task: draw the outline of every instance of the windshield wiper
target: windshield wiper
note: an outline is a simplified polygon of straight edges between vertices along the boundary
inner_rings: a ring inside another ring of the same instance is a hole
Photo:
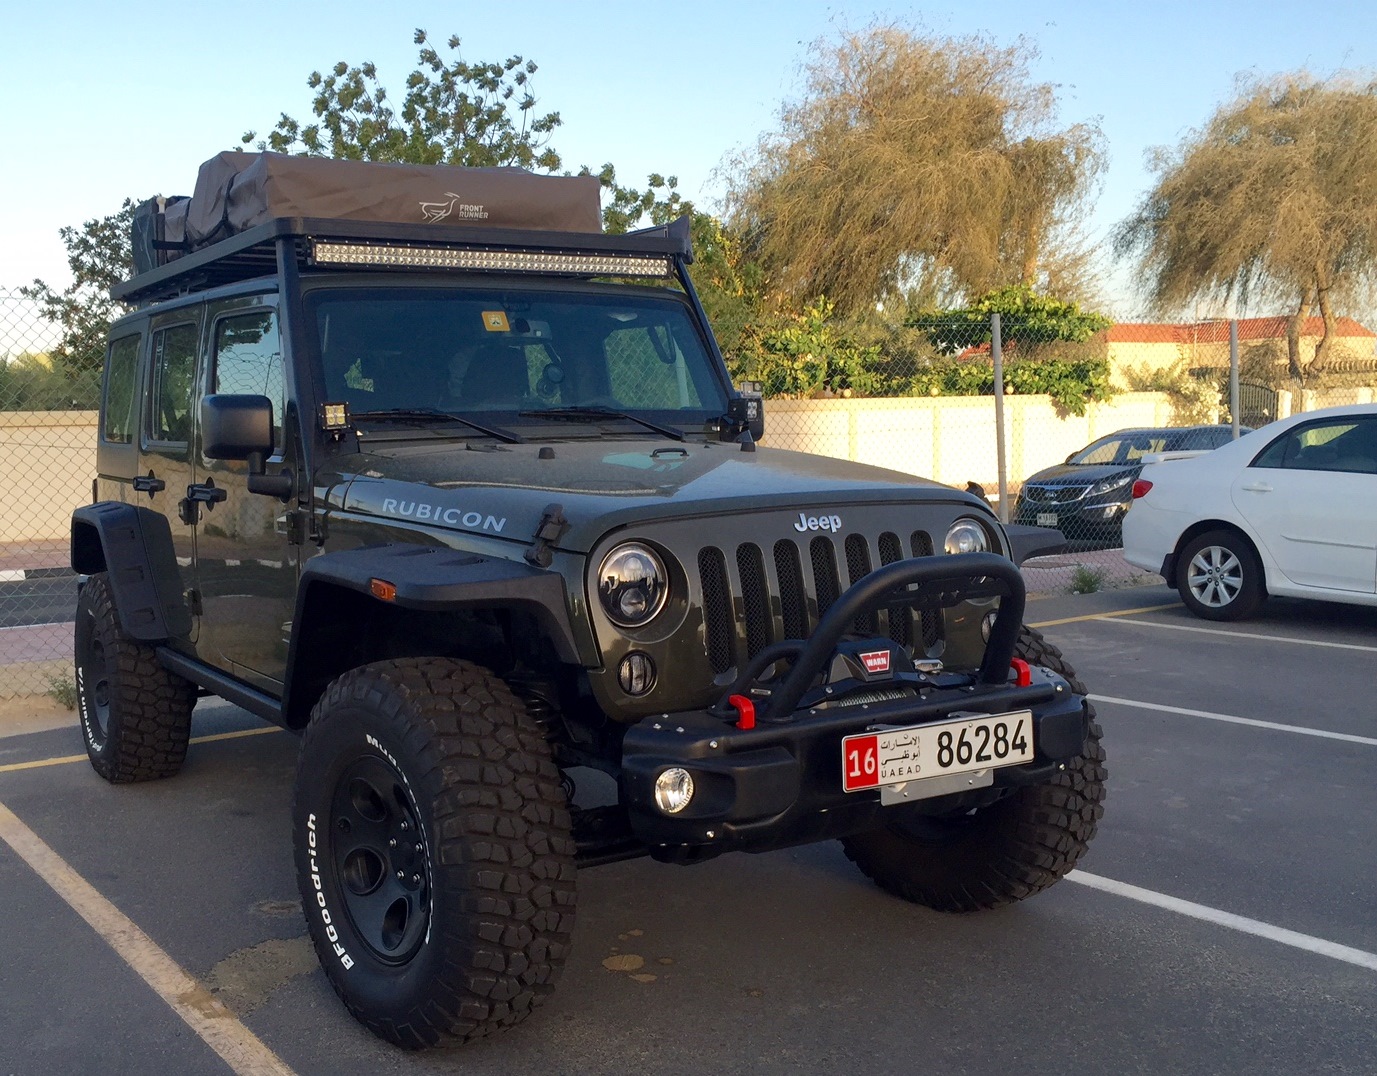
[[[526,443],[526,439],[511,431],[486,425],[452,412],[431,408],[392,408],[351,413],[354,419],[409,420],[428,420],[463,424],[481,433],[509,444]]]
[[[570,406],[517,412],[522,417],[547,417],[577,421],[594,421],[605,418],[618,418],[628,420],[680,442],[686,441],[686,436],[682,431],[670,426],[660,424],[632,413],[602,406]]]

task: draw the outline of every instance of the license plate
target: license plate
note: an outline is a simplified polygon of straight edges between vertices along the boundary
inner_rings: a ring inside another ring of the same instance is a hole
[[[1052,527],[1054,528],[1058,526],[1058,515],[1055,513],[1038,513],[1036,517],[1036,525],[1040,527]]]
[[[1033,724],[1030,710],[975,718],[965,717],[934,724],[845,736],[842,743],[844,792],[852,792],[903,784],[911,781],[1019,764],[1034,759]]]

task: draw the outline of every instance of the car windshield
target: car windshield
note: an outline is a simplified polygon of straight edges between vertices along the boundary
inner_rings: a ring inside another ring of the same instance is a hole
[[[1117,433],[1098,440],[1070,458],[1067,462],[1074,465],[1095,465],[1128,464],[1140,462],[1144,454],[1164,451],[1167,439],[1165,431],[1140,431],[1131,433]]]
[[[348,403],[355,414],[413,411],[492,413],[486,424],[517,425],[554,420],[558,411],[567,428],[571,414],[645,430],[646,422],[618,418],[619,412],[659,421],[672,427],[700,425],[726,411],[726,390],[684,303],[672,296],[593,290],[409,288],[317,289],[308,296],[327,401]]]

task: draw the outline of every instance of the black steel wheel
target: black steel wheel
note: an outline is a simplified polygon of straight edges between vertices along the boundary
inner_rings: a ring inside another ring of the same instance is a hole
[[[196,687],[159,664],[154,648],[127,637],[121,629],[107,576],[103,573],[91,576],[79,593],[76,612],[74,666],[80,722],[88,756],[95,771],[111,783],[127,783],[168,777],[178,773],[186,757]]]
[[[1088,733],[1082,752],[1045,783],[1023,787],[982,808],[934,816],[901,806],[892,808],[884,826],[842,840],[846,855],[880,887],[904,899],[943,911],[964,912],[993,908],[1030,897],[1052,886],[1076,866],[1097,830],[1105,794],[1105,755],[1093,706],[1088,703]],[[1084,695],[1086,690],[1058,649],[1033,628],[1022,627],[1016,653],[1031,664],[1043,666],[1066,678],[1076,692]]]
[[[505,683],[483,668],[453,659],[417,658],[376,663],[350,672],[333,682],[315,707],[301,746],[293,811],[297,872],[309,931],[326,976],[352,1014],[375,1034],[406,1048],[462,1043],[521,1021],[552,992],[567,955],[575,908],[574,847],[565,792],[543,733]]]

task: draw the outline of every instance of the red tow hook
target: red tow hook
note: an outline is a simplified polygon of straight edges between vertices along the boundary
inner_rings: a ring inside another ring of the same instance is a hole
[[[1031,685],[1031,670],[1027,661],[1015,657],[1011,662],[1011,667],[1016,675],[1015,686],[1022,687],[1026,687]]]
[[[735,726],[742,730],[749,730],[755,728],[756,723],[754,702],[748,697],[741,695],[731,695],[728,700],[729,704],[737,711],[738,718]]]

